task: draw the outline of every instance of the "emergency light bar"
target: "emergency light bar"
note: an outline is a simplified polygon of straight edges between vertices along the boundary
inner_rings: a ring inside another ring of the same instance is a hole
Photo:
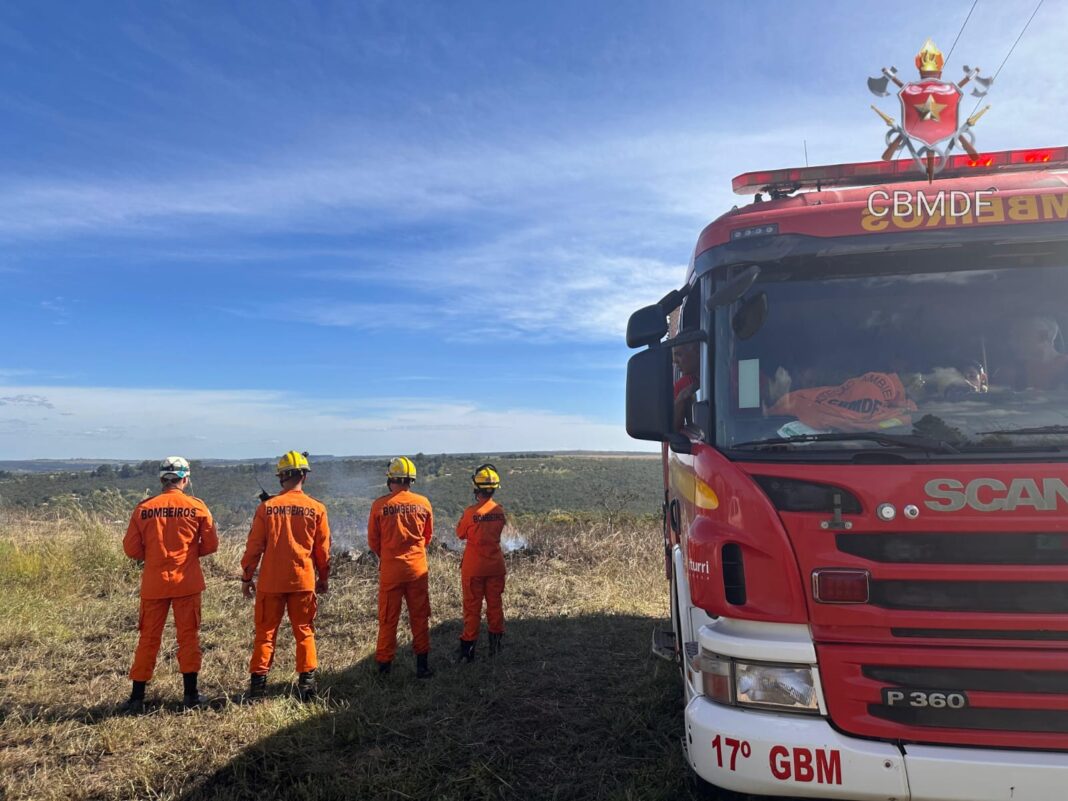
[[[927,178],[910,158],[890,161],[877,161],[751,172],[736,176],[731,184],[736,194],[752,194],[758,192],[791,192],[803,189],[869,185],[886,182],[920,181]],[[935,179],[1010,172],[1068,168],[1068,146],[1042,149],[1013,150],[982,154],[976,158],[963,154],[949,157],[943,169],[935,175]]]

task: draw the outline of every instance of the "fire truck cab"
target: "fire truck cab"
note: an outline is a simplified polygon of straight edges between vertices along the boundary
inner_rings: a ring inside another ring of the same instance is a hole
[[[850,164],[745,174],[733,186],[756,201],[723,215],[701,232],[684,285],[630,318],[627,390],[627,427],[631,437],[663,442],[665,567],[670,586],[671,630],[654,636],[655,647],[678,662],[685,694],[684,749],[700,779],[742,794],[891,801],[1054,801],[1068,796],[1068,342],[1068,148],[950,157],[934,181],[919,180],[909,161]]]

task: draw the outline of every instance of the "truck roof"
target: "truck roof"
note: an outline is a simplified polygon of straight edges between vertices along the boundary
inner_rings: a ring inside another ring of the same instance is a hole
[[[759,193],[758,200],[725,213],[702,230],[694,254],[694,262],[711,249],[730,244],[748,245],[789,234],[811,237],[843,237],[876,236],[890,248],[891,244],[884,237],[906,232],[914,234],[930,231],[963,230],[1005,225],[1068,222],[1068,164],[1056,164],[1025,171],[983,171],[969,176],[874,183],[867,185],[805,191],[765,201]]]

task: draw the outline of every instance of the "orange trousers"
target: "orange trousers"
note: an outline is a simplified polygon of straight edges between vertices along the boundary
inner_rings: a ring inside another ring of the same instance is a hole
[[[318,666],[314,632],[314,621],[317,611],[317,598],[313,591],[286,593],[257,593],[255,603],[255,638],[249,672],[253,674],[267,674],[273,662],[277,634],[284,614],[288,614],[296,645],[296,672],[301,673],[312,671]]]
[[[379,627],[376,654],[376,661],[380,663],[392,661],[396,653],[397,631],[400,616],[402,599],[407,606],[413,641],[413,652],[418,655],[428,653],[430,649],[429,628],[429,620],[431,612],[428,585],[428,575],[424,574],[421,578],[410,581],[385,584],[380,584],[378,609]]]
[[[152,678],[169,609],[173,606],[173,610],[178,648],[177,658],[182,674],[199,672],[201,665],[201,651],[199,645],[199,630],[201,615],[201,593],[174,598],[152,599],[141,598],[138,628],[139,638],[129,676],[130,680],[147,682]]]
[[[502,597],[505,584],[505,575],[483,577],[462,577],[464,627],[462,639],[469,642],[477,640],[480,628],[483,599],[486,604],[486,616],[490,633],[504,633],[504,619]]]

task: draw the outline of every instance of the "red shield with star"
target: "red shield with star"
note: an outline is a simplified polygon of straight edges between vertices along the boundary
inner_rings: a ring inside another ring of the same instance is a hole
[[[908,135],[931,146],[948,138],[955,134],[959,127],[959,106],[963,93],[955,84],[933,79],[928,79],[907,84],[898,91],[902,109],[902,127]]]

